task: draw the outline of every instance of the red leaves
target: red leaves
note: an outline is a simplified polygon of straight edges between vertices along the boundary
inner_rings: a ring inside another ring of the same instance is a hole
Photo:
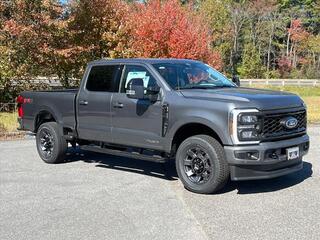
[[[285,71],[287,71],[291,69],[292,67],[291,60],[287,57],[284,56],[282,57],[278,60],[278,65],[280,70]]]
[[[178,0],[159,1],[161,0],[152,0],[145,4],[137,4],[136,10],[132,13],[130,22],[132,39],[132,47],[135,53],[141,57],[183,58],[194,59],[199,59],[208,62],[217,68],[221,68],[221,59],[219,54],[212,51],[210,47],[212,39],[208,27],[201,17],[191,13],[191,9],[182,7]]]

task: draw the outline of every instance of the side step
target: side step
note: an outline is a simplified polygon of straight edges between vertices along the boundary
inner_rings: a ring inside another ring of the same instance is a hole
[[[147,161],[162,163],[165,163],[168,159],[158,155],[151,155],[141,154],[137,152],[130,152],[113,149],[107,148],[103,148],[99,146],[85,145],[81,146],[80,145],[80,149],[88,151],[99,152],[97,153],[102,153],[119,156],[124,157],[132,158]]]

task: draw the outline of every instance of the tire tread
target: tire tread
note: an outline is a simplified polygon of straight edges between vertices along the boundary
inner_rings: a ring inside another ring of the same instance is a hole
[[[190,141],[199,140],[208,144],[212,147],[217,157],[215,161],[215,166],[219,169],[215,172],[218,173],[216,178],[215,179],[214,183],[208,186],[204,186],[201,188],[195,189],[188,185],[185,180],[183,181],[182,181],[186,189],[187,189],[193,192],[205,194],[208,194],[216,192],[220,190],[225,186],[229,179],[230,174],[230,170],[227,162],[224,150],[221,144],[214,138],[208,135],[200,134],[202,135],[195,135],[184,140],[180,145],[177,152],[176,156],[180,155],[181,148],[180,147],[185,145],[189,143]],[[176,161],[176,166],[178,174],[181,180],[181,172],[180,174],[178,159]]]
[[[46,122],[42,124],[41,124],[37,132],[37,143],[38,145],[38,133],[40,132],[41,128],[46,127],[51,130],[51,131],[54,136],[55,141],[56,139],[56,145],[59,147],[56,149],[54,149],[54,151],[52,159],[46,159],[42,157],[40,152],[38,146],[37,147],[37,149],[42,160],[47,163],[54,164],[60,163],[64,161],[68,145],[67,141],[63,137],[60,133],[59,135],[59,127],[57,123],[55,122]]]

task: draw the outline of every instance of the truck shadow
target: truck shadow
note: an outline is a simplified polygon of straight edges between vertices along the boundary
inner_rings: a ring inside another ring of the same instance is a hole
[[[165,180],[174,181],[178,180],[177,172],[175,168],[174,159],[165,163],[161,163],[151,162],[116,156],[78,150],[70,150],[66,162],[82,161],[88,163],[95,164],[95,167],[130,172],[147,176],[160,178]],[[237,190],[237,194],[252,194],[257,193],[272,192],[284,189],[289,188],[302,182],[313,175],[312,164],[308,162],[303,162],[303,168],[301,171],[277,178],[265,180],[245,181],[241,181],[237,182],[229,181],[227,185],[220,191],[214,194],[221,194]]]
[[[271,192],[278,191],[284,189],[289,188],[302,182],[308,178],[312,176],[313,171],[312,170],[312,164],[308,162],[303,162],[303,169],[297,172],[283,176],[272,179],[261,180],[247,181],[243,181],[233,182],[229,181],[225,188],[221,190],[218,194],[220,194],[232,191],[237,190],[237,194],[251,194],[258,193]]]
[[[95,164],[95,167],[135,173],[163,179],[171,181],[178,180],[178,177],[174,165],[174,161],[169,161],[165,163],[160,163],[140,160],[129,158],[116,156],[105,154],[99,153],[80,150],[79,149],[75,150],[70,149],[65,163],[77,161],[82,161],[88,163]]]

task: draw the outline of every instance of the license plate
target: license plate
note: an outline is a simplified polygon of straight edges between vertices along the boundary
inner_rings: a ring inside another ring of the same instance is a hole
[[[292,160],[298,158],[299,158],[299,147],[294,147],[286,149],[287,154],[287,158],[288,160]]]

